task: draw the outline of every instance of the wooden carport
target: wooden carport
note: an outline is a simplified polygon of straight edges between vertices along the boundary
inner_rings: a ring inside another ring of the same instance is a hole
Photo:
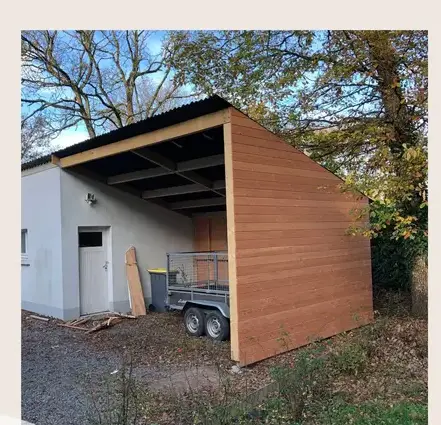
[[[193,218],[195,223],[197,249],[218,249],[227,244],[229,265],[232,359],[245,365],[308,343],[311,339],[327,337],[369,322],[372,318],[372,300],[370,244],[367,239],[345,235],[352,221],[351,208],[367,206],[367,198],[339,191],[340,179],[218,97],[214,96],[98,137],[55,153],[51,161],[67,171],[81,174]]]

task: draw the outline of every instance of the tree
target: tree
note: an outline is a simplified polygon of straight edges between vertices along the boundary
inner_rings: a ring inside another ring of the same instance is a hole
[[[22,31],[22,100],[28,117],[44,112],[48,118],[55,133],[83,123],[91,138],[104,131],[124,126],[151,116],[171,107],[178,106],[192,96],[171,80],[171,66],[166,64],[167,55],[173,54],[172,48],[163,49],[158,53],[152,53],[149,47],[153,33],[146,31]]]
[[[52,139],[51,135],[52,133],[48,122],[42,115],[35,115],[29,119],[22,116],[21,125],[21,163],[29,161],[50,152],[51,143]]]
[[[208,32],[174,32],[169,37],[169,42],[176,49],[172,64],[180,71],[175,76],[183,81],[187,79],[205,91],[218,93],[299,148],[346,180],[346,189],[357,188],[375,200],[370,207],[371,227],[352,229],[373,237],[388,235],[388,239],[406,239],[408,249],[414,252],[413,260],[427,251],[427,107],[428,85],[427,58],[427,31],[212,31]]]

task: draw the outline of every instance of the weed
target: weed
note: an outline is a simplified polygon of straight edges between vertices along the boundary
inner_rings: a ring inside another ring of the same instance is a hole
[[[364,403],[360,405],[354,405],[338,402],[327,407],[320,416],[319,423],[333,425],[346,425],[349,423],[353,425],[420,425],[427,424],[428,420],[428,412],[427,407],[421,404],[405,403],[400,403],[393,406],[380,403]]]
[[[105,406],[98,407],[97,400],[92,400],[93,407],[89,413],[89,425],[132,425],[140,423],[141,409],[135,382],[132,375],[133,369],[131,359],[128,363],[124,361],[118,378],[116,384],[115,398],[111,398],[112,392],[110,388],[109,382],[107,382],[107,394]]]
[[[325,373],[326,357],[320,356],[322,348],[313,346],[300,352],[296,359],[293,368],[281,367],[275,367],[272,371],[272,377],[278,383],[279,391],[279,395],[285,402],[292,418],[296,421],[300,420],[303,414],[306,405],[314,399],[316,401],[321,398],[326,391],[327,385],[327,374]]]
[[[332,355],[332,363],[336,370],[342,373],[352,375],[357,375],[362,372],[365,368],[368,360],[368,352],[365,345],[359,341],[355,341],[344,345],[340,348],[338,352]]]

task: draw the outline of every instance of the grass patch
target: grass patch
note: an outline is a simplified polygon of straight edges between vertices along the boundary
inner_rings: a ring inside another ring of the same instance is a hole
[[[127,381],[119,388],[127,394],[121,397],[115,405],[106,407],[112,414],[101,413],[102,421],[93,424],[106,425],[228,425],[232,424],[243,425],[415,425],[427,424],[427,322],[401,314],[389,316],[378,313],[374,323],[337,336],[331,339],[315,342],[306,347],[285,354],[278,358],[277,366],[267,369],[278,388],[278,392],[258,405],[252,404],[246,399],[247,394],[237,388],[237,377],[219,369],[220,387],[212,392],[195,388],[184,394],[177,395],[152,393],[142,389],[142,396],[137,396]],[[198,340],[182,346],[186,351],[201,344]],[[251,367],[242,377],[255,373]],[[114,408],[122,410],[122,414],[115,414]],[[281,343],[289,336],[284,334]],[[137,415],[138,423],[132,420]]]
[[[420,425],[427,424],[428,420],[428,410],[426,405],[404,402],[393,406],[389,406],[381,403],[366,403],[359,405],[354,405],[343,403],[336,404],[328,408],[326,412],[322,413],[319,420],[319,424],[340,425],[345,425],[349,424],[356,425]]]

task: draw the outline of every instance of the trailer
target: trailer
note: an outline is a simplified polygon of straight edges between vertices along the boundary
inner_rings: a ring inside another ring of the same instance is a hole
[[[230,309],[228,271],[228,253],[224,251],[211,251],[207,252],[176,252],[167,254],[167,270],[166,277],[167,305],[168,309],[182,311],[186,330],[188,334],[197,337],[205,335],[214,340],[221,341],[228,339],[230,334]]]

